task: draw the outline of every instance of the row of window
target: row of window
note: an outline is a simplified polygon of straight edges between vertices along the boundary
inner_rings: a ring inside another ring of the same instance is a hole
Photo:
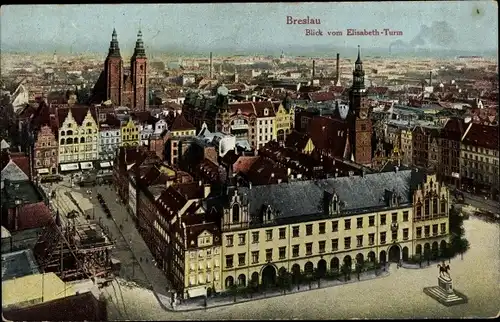
[[[318,223],[318,234],[326,234],[326,222]],[[300,226],[292,226],[292,237],[295,238],[300,237]],[[226,246],[233,246],[234,239],[233,235],[226,235]],[[363,228],[364,217],[360,217],[356,219],[356,228],[359,229]],[[313,235],[313,224],[307,224],[305,235],[309,236]],[[266,235],[266,241],[271,241],[273,238],[273,229],[269,229],[265,231]],[[239,245],[245,245],[246,241],[245,240],[246,233],[238,234]],[[252,243],[259,243],[259,231],[255,232],[252,232]],[[351,219],[344,219],[344,230],[351,230]],[[286,228],[279,228],[279,239],[286,239]],[[375,215],[373,215],[368,217],[368,226],[371,227],[375,226]],[[380,226],[387,225],[386,214],[382,214],[380,217]],[[332,222],[332,232],[338,232],[338,220]],[[403,222],[407,222],[409,219],[409,211],[403,211]],[[393,223],[398,222],[398,213],[393,213],[391,218]]]
[[[498,155],[498,150],[495,150],[485,149],[481,147],[463,145],[464,150],[475,152],[483,154],[494,155],[496,158]]]
[[[426,225],[425,227],[424,225],[424,231],[425,237],[430,237],[430,231],[431,227],[430,225]],[[438,224],[433,224],[432,227],[432,235],[435,236],[439,234],[438,232]],[[416,230],[416,238],[422,238],[422,227],[417,227]],[[441,234],[445,234],[446,232],[446,223],[442,223],[439,225],[440,227],[440,232]]]
[[[430,202],[430,198],[425,198],[423,206],[420,202],[420,200],[417,204],[416,208],[415,219],[418,220],[423,217],[422,216],[422,206],[424,210],[424,217],[426,217],[430,216],[431,211]],[[446,214],[446,205],[447,205],[445,200],[441,200],[440,209],[438,207],[438,203],[439,201],[437,197],[433,198],[432,199],[432,212],[433,216],[438,214],[438,210],[440,210],[439,214]]]
[[[64,147],[60,147],[59,150],[60,154],[69,153],[75,153],[87,151],[93,151],[97,150],[97,145],[93,144],[95,145],[76,146]]]
[[[80,131],[76,130],[74,132],[71,130],[63,131],[65,130],[60,131],[60,136],[69,136],[81,134],[90,134],[94,133],[94,134],[98,132],[97,129],[90,129],[84,130],[86,129],[81,129]]]
[[[198,284],[201,284],[212,283],[212,273],[209,273],[205,274],[202,273],[198,274]],[[197,283],[196,275],[190,275],[189,280],[189,286],[192,286],[197,285],[196,281]],[[216,272],[214,272],[213,275],[213,279],[214,281],[218,281],[219,279],[219,274]]]
[[[137,134],[134,134],[130,135],[124,135],[123,137],[123,141],[136,140],[138,139],[138,135]]]
[[[93,160],[97,160],[97,154],[95,153],[91,153],[93,154],[79,154],[67,155],[63,155],[59,157],[60,162],[69,161],[80,161]]]
[[[56,155],[56,151],[54,150],[50,151],[46,151],[42,153],[43,152],[37,151],[35,155],[37,157],[35,158],[46,157],[54,156]]]
[[[286,246],[278,247],[278,260],[283,260],[287,258]],[[251,264],[258,264],[260,261],[260,251],[252,251],[251,253],[252,259]],[[305,251],[304,255],[309,256],[313,255],[313,243],[309,242],[304,245]],[[331,252],[339,251],[339,238],[331,239]],[[246,266],[246,253],[238,253],[238,266]],[[326,240],[318,241],[318,253],[326,253]],[[226,268],[232,268],[234,264],[234,255],[226,255]],[[292,245],[292,257],[297,257],[301,256],[300,251],[300,245]],[[265,250],[265,261],[273,261],[273,249],[271,248]],[[344,250],[349,250],[352,248],[351,241],[351,237],[344,237]],[[356,247],[364,247],[364,236],[359,234],[356,238]],[[370,233],[368,236],[368,245],[370,246],[375,245],[375,233]],[[380,232],[380,244],[385,244],[387,241],[387,232]],[[403,240],[408,240],[409,236],[409,229],[405,228],[403,231]],[[398,231],[392,231],[392,240],[394,241],[398,239]]]

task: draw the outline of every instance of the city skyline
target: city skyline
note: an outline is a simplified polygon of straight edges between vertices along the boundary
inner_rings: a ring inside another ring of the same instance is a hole
[[[204,51],[208,50],[245,51],[275,51],[296,49],[317,51],[325,48],[350,49],[359,45],[363,48],[374,48],[404,50],[425,50],[429,51],[452,50],[479,52],[495,50],[498,46],[498,29],[495,2],[460,2],[393,3],[313,3],[209,4],[200,5],[188,4],[159,4],[137,5],[130,4],[108,5],[56,5],[6,6],[2,7],[1,34],[1,45],[4,50],[35,51],[54,49],[62,51],[103,52],[109,45],[113,28],[117,30],[121,49],[125,54],[132,51],[138,30],[142,29],[146,46],[151,50],[169,50]],[[359,31],[383,30],[387,29],[397,32],[393,35],[363,36],[348,36],[348,29]],[[308,19],[316,19],[319,24],[293,24],[293,19]],[[322,30],[323,36],[306,36],[306,29]],[[342,32],[342,35],[327,35],[328,31]],[[357,21],[351,21],[352,16],[363,17]],[[24,19],[28,15],[32,19]]]

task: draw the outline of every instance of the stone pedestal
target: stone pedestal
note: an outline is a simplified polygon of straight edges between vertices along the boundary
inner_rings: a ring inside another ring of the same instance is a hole
[[[438,286],[427,287],[423,289],[424,293],[436,300],[442,304],[448,306],[456,305],[460,304],[467,303],[467,297],[459,291],[453,289],[452,283],[452,279],[447,277],[439,276],[438,279]]]
[[[448,294],[452,294],[454,293],[452,285],[452,281],[450,278],[446,278],[441,276],[438,279],[438,284],[441,289]]]

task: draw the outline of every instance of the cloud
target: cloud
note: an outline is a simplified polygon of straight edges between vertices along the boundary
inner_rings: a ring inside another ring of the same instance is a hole
[[[420,31],[410,42],[406,42],[402,40],[398,40],[391,43],[389,47],[389,51],[393,48],[414,48],[430,46],[435,46],[449,48],[457,44],[457,39],[455,30],[445,21],[434,21],[430,26],[422,25]]]

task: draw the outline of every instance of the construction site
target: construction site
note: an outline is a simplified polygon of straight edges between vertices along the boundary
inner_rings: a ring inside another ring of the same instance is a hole
[[[65,282],[86,279],[108,281],[113,278],[113,272],[117,269],[113,263],[111,252],[114,246],[109,237],[109,232],[100,222],[86,216],[82,210],[66,195],[61,191],[54,190],[51,194],[55,197],[50,200],[51,210],[56,213],[55,219],[44,228],[34,248],[34,255],[41,271],[45,273],[53,272]]]

